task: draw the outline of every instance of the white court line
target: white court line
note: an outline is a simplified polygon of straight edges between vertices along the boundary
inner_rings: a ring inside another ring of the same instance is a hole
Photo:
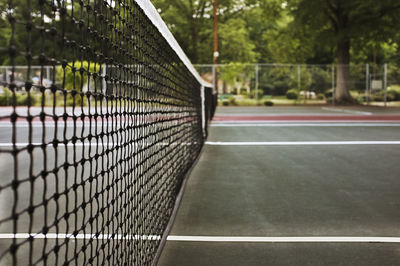
[[[93,146],[110,146],[110,147],[119,145],[120,146],[124,145],[125,143],[126,142],[102,143],[100,142],[96,143],[96,141],[92,141],[91,143],[85,142],[86,143],[78,142],[74,144],[70,142],[68,142],[66,146],[62,142],[58,143],[58,147],[66,147],[64,146],[71,147],[81,147],[86,146],[84,147]],[[154,144],[157,146],[185,146],[196,145],[199,143],[195,142],[192,143],[188,142],[179,143],[173,142],[169,143],[167,142],[162,142]],[[154,143],[149,143],[145,142],[147,143],[136,143],[130,144],[128,145],[137,146],[149,146],[153,144]],[[13,143],[0,143],[0,147],[13,147]],[[31,144],[29,143],[16,143],[16,147],[26,147]],[[44,144],[42,143],[30,143],[35,147],[40,147]],[[50,147],[54,145],[51,143],[44,143],[45,145]]]
[[[209,127],[400,127],[400,123],[241,123],[212,123]]]
[[[32,128],[54,128],[56,127],[56,123],[52,122],[46,122],[43,127],[43,124],[39,122],[33,122],[32,124]],[[98,122],[93,122],[92,120],[91,124],[92,130],[94,130],[97,123],[97,127],[99,129],[100,129],[102,125],[107,126],[120,126],[120,122],[110,122],[106,123]],[[29,123],[25,122],[20,122],[16,123],[16,128],[28,128],[30,127]],[[9,122],[0,122],[0,128],[13,128],[13,124]],[[76,125],[77,128],[86,127],[88,130],[90,126],[90,122],[85,123],[79,122],[77,122]],[[67,121],[66,126],[71,128],[75,127],[73,122],[68,122]],[[64,128],[64,122],[57,123],[57,128]],[[124,126],[125,122],[122,122],[122,126]],[[127,120],[126,124],[128,124]]]
[[[382,243],[400,243],[400,237],[348,237],[334,236],[302,237],[248,237],[226,236],[178,236],[170,235],[166,240],[173,241],[181,241],[204,242],[258,242],[265,243],[272,242],[295,243],[313,242],[314,243],[329,242],[327,243],[338,242],[346,242],[369,243],[373,242]]]
[[[204,242],[262,242],[266,243],[271,242],[296,243],[309,242],[319,243],[322,242],[348,242],[369,243],[373,242],[382,243],[400,243],[400,237],[368,237],[356,236],[352,237],[334,236],[315,236],[309,237],[305,236],[299,237],[276,237],[232,236],[183,236],[171,235],[167,237],[167,241],[181,241]],[[101,240],[105,239],[126,240],[145,240],[156,241],[161,239],[161,235],[134,235],[114,234],[116,235],[108,234],[100,234],[97,236],[94,234],[78,234],[75,236],[72,234],[53,233],[43,234],[39,234],[19,233],[15,234],[7,233],[0,233],[0,239],[27,239],[31,237],[35,239],[62,239],[66,238],[77,239],[97,239]]]
[[[158,235],[132,235],[114,234],[116,235],[108,234],[100,234],[97,236],[94,234],[78,234],[75,236],[72,234],[58,234],[54,233],[42,234],[17,233],[17,234],[4,233],[0,233],[0,239],[27,239],[31,237],[35,239],[61,239],[65,238],[80,239],[101,239],[99,240],[105,239],[128,240],[160,240],[162,236]]]
[[[362,111],[358,111],[345,109],[336,108],[322,107],[321,109],[323,110],[337,112],[353,114],[370,115],[371,115],[374,113]]]
[[[400,141],[283,141],[261,142],[222,142],[206,141],[205,143],[206,145],[225,146],[299,146],[320,145],[400,145]]]
[[[392,120],[386,119],[388,120],[378,120],[380,119],[372,120],[368,119],[367,121],[365,120],[330,120],[329,121],[325,120],[286,120],[282,121],[271,119],[269,120],[251,120],[233,121],[235,120],[220,121],[212,122],[215,123],[228,123],[235,124],[252,123],[256,123],[260,124],[267,123],[274,123],[278,124],[279,123],[283,124],[292,123],[305,123],[303,122],[312,123],[364,123],[399,123],[400,119]]]

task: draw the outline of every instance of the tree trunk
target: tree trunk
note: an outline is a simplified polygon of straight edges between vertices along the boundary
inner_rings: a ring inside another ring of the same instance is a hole
[[[352,103],[353,100],[349,92],[350,86],[350,40],[344,38],[340,38],[337,43],[337,59],[338,63],[337,70],[337,87],[335,93],[335,99],[338,104],[344,103]]]

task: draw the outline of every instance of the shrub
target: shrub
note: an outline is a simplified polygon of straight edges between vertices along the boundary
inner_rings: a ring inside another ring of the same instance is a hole
[[[391,97],[393,101],[400,101],[400,89],[389,89],[387,92],[388,98],[390,94],[390,98]]]
[[[250,92],[250,98],[256,98],[256,91],[257,93],[258,99],[264,98],[263,97],[263,90],[254,90]]]
[[[287,91],[286,94],[287,99],[291,99],[296,100],[298,99],[299,95],[298,91],[294,89],[291,89]]]
[[[38,97],[36,96],[32,93],[31,93],[29,98],[27,93],[23,93],[25,94],[16,94],[16,98],[17,102],[16,105],[19,106],[32,106],[38,103],[39,101]]]
[[[12,101],[12,94],[7,88],[3,88],[3,92],[0,96],[0,106],[6,106],[11,105]]]
[[[237,103],[235,97],[230,97],[228,100],[229,105],[233,106],[237,106]]]
[[[325,98],[323,94],[318,94],[317,97],[318,100],[324,100]]]
[[[333,90],[331,89],[326,91],[325,90],[324,94],[326,98],[333,98]]]
[[[101,73],[102,71],[99,64],[91,62],[90,64],[86,61],[80,62],[75,60],[74,65],[74,72],[72,68],[73,63],[70,61],[64,70],[61,66],[57,68],[57,79],[62,81],[65,75],[65,88],[68,90],[73,90],[74,88],[78,91],[82,91],[81,85],[84,86],[88,81],[88,71],[91,73]]]
[[[387,101],[396,101],[400,100],[400,91],[393,89],[388,89],[386,92],[386,97]],[[385,99],[385,91],[379,91],[378,93],[371,97],[375,101],[384,101]]]
[[[271,101],[265,101],[264,104],[266,106],[272,106],[275,104]]]
[[[74,99],[75,97],[75,106],[87,106],[87,101],[88,103],[87,97],[88,96],[84,95],[77,94],[73,97],[72,95],[68,94],[66,100],[66,106],[74,106]]]
[[[229,102],[227,101],[222,101],[222,105],[225,106],[229,106]]]

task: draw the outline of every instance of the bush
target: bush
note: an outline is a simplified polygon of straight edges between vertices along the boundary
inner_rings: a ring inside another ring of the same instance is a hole
[[[333,98],[333,90],[331,89],[326,91],[325,90],[324,94],[326,98]]]
[[[74,63],[69,61],[68,66],[66,66],[64,70],[61,66],[57,68],[56,72],[58,80],[63,80],[65,74],[65,89],[70,90],[76,89],[77,91],[81,91],[81,85],[85,86],[88,81],[88,70],[92,74],[96,72],[100,74],[102,71],[99,64],[91,62],[90,64],[86,61],[80,62],[76,61]],[[72,65],[74,65],[74,70],[72,69]]]
[[[236,101],[235,97],[230,97],[228,100],[229,105],[233,106],[237,106],[238,105]]]
[[[248,96],[248,94],[246,90],[242,91],[241,90],[241,95],[246,96]]]
[[[318,94],[317,97],[318,100],[324,100],[325,98],[323,94]]]
[[[225,106],[229,106],[229,102],[227,101],[222,101],[222,105]]]
[[[400,89],[389,89],[387,92],[388,98],[390,94],[390,98],[391,97],[393,101],[400,101]]]
[[[299,95],[298,91],[294,89],[291,89],[287,91],[286,94],[287,99],[291,99],[296,100],[298,99]]]
[[[68,94],[67,97],[66,102],[66,106],[74,106],[74,98],[75,98],[75,106],[87,106],[87,101],[88,103],[87,97],[86,95],[82,96],[80,94],[76,94],[75,97],[72,96],[73,95]]]
[[[263,97],[263,90],[254,90],[250,92],[250,98],[256,98],[256,91],[257,93],[258,99],[264,98]]]
[[[32,106],[40,102],[39,97],[37,96],[33,93],[30,94],[29,98],[27,93],[24,93],[18,92],[15,94],[15,98],[16,102],[15,105],[18,106],[28,106],[26,105]],[[4,87],[3,92],[0,96],[0,106],[9,106],[14,105],[14,100],[12,92],[6,88],[5,89]]]
[[[272,106],[275,104],[271,101],[265,101],[264,104],[266,106]]]
[[[29,98],[27,93],[23,93],[25,94],[16,94],[16,99],[17,103],[15,104],[18,106],[32,106],[38,103],[39,101],[37,96],[36,96],[32,93],[31,93]]]
[[[386,97],[387,101],[399,101],[400,99],[400,91],[399,91],[395,89],[388,89],[386,92]],[[385,91],[379,91],[378,93],[371,97],[375,101],[384,101],[385,99]]]
[[[0,106],[6,106],[11,105],[12,101],[12,94],[7,88],[3,88],[3,92],[0,96]]]

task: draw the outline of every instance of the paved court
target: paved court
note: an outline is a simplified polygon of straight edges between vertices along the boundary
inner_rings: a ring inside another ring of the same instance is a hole
[[[400,257],[400,177],[400,109],[393,108],[359,107],[324,108],[318,107],[282,107],[266,108],[224,107],[218,109],[215,119],[209,130],[209,136],[200,159],[190,176],[173,226],[158,265],[162,266],[173,265],[399,265]]]

